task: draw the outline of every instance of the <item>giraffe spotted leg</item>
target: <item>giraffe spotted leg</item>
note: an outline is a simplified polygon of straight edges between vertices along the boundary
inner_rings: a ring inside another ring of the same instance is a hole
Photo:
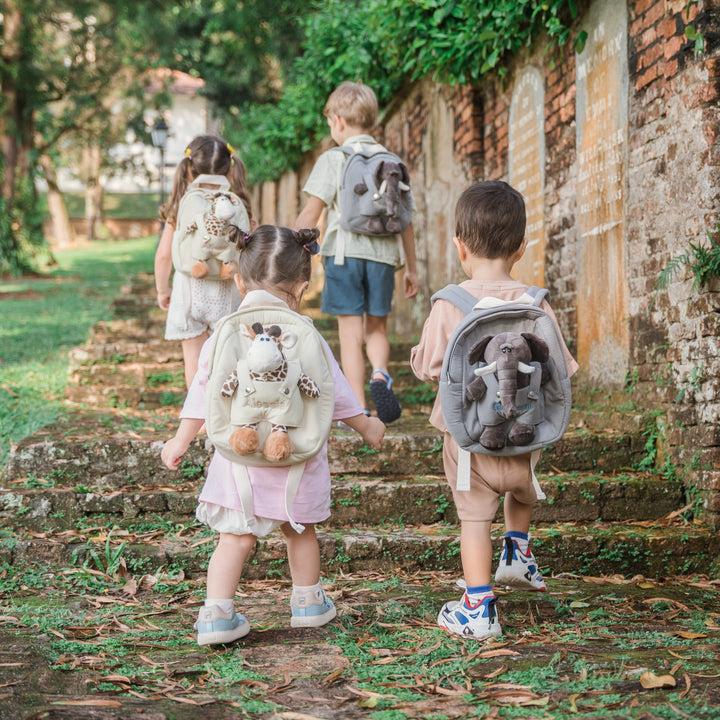
[[[280,463],[286,461],[290,456],[292,452],[292,445],[286,427],[282,425],[273,425],[272,430],[266,441],[263,451],[263,454],[268,461]]]
[[[255,425],[247,425],[239,428],[232,433],[228,441],[230,446],[234,452],[241,456],[247,456],[257,453],[259,449],[259,437]]]

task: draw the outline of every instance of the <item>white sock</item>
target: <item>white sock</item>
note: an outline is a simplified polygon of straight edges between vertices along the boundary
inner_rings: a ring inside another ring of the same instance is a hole
[[[321,583],[319,582],[310,586],[301,586],[293,585],[291,600],[291,604],[296,605],[319,604],[322,602],[323,591]]]
[[[204,606],[207,607],[216,606],[220,608],[220,610],[226,614],[234,611],[234,604],[233,599],[206,599],[204,602]]]

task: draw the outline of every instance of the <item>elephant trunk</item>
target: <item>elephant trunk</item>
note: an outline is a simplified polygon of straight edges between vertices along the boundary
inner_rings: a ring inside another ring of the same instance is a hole
[[[517,366],[513,363],[512,365],[508,364],[498,368],[497,374],[499,385],[499,398],[502,405],[503,415],[508,418],[514,418],[517,414],[516,404],[515,404],[517,388]]]

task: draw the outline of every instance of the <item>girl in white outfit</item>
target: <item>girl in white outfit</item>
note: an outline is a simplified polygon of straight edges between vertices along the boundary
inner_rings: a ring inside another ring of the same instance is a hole
[[[300,534],[291,527],[284,499],[289,467],[265,466],[247,468],[252,490],[254,513],[250,524],[244,513],[233,476],[233,464],[216,451],[211,461],[196,513],[197,518],[219,533],[218,543],[209,563],[207,579],[207,598],[199,613],[197,628],[199,645],[229,642],[248,634],[250,626],[245,617],[234,610],[234,598],[245,562],[255,545],[257,537],[266,535],[279,527],[285,537],[293,586],[291,598],[291,627],[318,627],[332,620],[336,614],[332,601],[326,597],[320,582],[320,553],[314,525],[330,517],[330,475],[326,443],[320,452],[307,461],[291,510],[293,519],[306,527]],[[317,229],[294,231],[286,228],[264,225],[242,239],[237,287],[244,296],[241,306],[276,304],[297,311],[311,275],[311,256],[319,251]],[[199,368],[188,392],[177,433],[162,449],[162,460],[169,469],[177,469],[181,458],[204,422],[209,353],[212,342],[206,342],[200,353]],[[376,417],[367,417],[328,347],[335,387],[333,420],[341,420],[358,432],[372,448],[381,448],[386,426]]]
[[[241,300],[234,280],[198,279],[179,272],[174,273],[172,289],[170,283],[172,267],[172,242],[177,220],[179,203],[191,182],[200,175],[221,175],[227,177],[231,190],[241,199],[253,228],[254,224],[246,181],[245,167],[232,148],[224,139],[209,135],[194,137],[186,149],[184,157],[178,165],[168,202],[161,208],[160,215],[164,227],[156,252],[154,268],[158,305],[168,313],[165,336],[166,340],[180,340],[182,344],[186,384],[188,388],[196,372],[200,349],[219,319],[236,310]]]

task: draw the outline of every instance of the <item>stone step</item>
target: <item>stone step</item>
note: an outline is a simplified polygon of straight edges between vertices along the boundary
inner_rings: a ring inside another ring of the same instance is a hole
[[[596,522],[589,524],[563,524],[533,528],[533,549],[542,571],[548,577],[558,573],[643,575],[658,578],[671,575],[700,573],[715,576],[719,572],[720,535],[709,533],[706,527],[663,525],[659,523],[623,524]],[[203,528],[180,526],[133,535],[117,529],[109,533],[100,528],[86,532],[69,531],[63,536],[23,534],[0,545],[0,561],[12,565],[40,563],[46,566],[87,566],[100,571],[121,553],[131,573],[152,573],[164,568],[180,569],[191,576],[205,573],[216,537]],[[365,572],[422,571],[440,570],[461,573],[460,552],[457,529],[442,524],[418,527],[327,530],[317,529],[324,574]],[[288,574],[285,544],[278,532],[259,540],[243,574],[247,580]],[[495,564],[501,544],[502,528],[494,528]]]
[[[92,488],[77,484],[71,487],[59,485],[51,478],[45,480],[36,478],[13,482],[0,489],[0,517],[5,527],[16,527],[41,532],[55,532],[96,525],[111,528],[115,526],[131,531],[139,525],[192,524],[202,478],[187,479],[180,477],[171,484],[139,486],[133,483],[114,486],[107,484]],[[535,523],[647,520],[658,520],[682,505],[683,495],[678,483],[646,473],[642,474],[605,475],[601,473],[583,476],[555,475],[541,478],[547,501],[537,503],[533,516]],[[334,479],[332,489],[332,517],[325,525],[335,528],[394,524],[398,526],[443,523],[457,524],[458,520],[449,487],[442,476],[406,477],[339,476]],[[498,523],[503,518],[501,509],[497,517]]]
[[[75,433],[60,426],[50,426],[21,441],[11,455],[3,475],[5,482],[26,478],[53,478],[56,483],[104,487],[127,483],[171,485],[178,477],[162,466],[159,455],[162,445],[173,431],[144,429],[142,436],[130,432],[123,435],[113,428],[105,429],[89,422]],[[442,436],[427,424],[427,416],[416,415],[403,418],[389,427],[382,450],[371,450],[356,433],[333,430],[328,443],[328,457],[333,475],[410,476],[438,475],[442,473]],[[568,473],[594,471],[614,472],[635,469],[644,455],[643,438],[614,432],[593,433],[582,429],[568,432],[558,443],[544,451],[538,467],[540,472]],[[212,453],[211,445],[202,436],[193,442],[185,456],[183,466],[199,474],[203,473]]]

